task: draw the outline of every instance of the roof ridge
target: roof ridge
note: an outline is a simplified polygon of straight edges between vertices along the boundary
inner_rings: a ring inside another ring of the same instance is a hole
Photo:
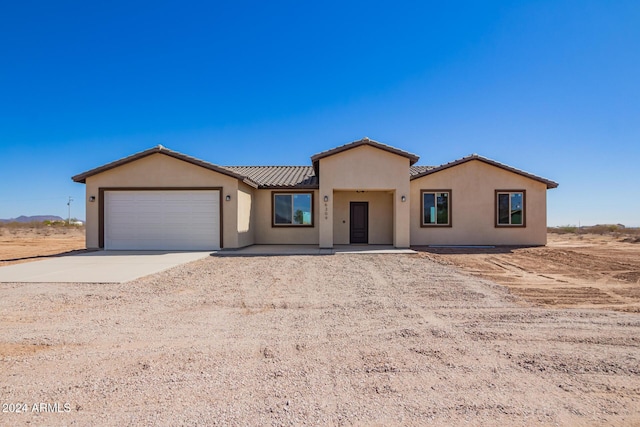
[[[409,158],[411,166],[419,160],[419,156],[413,153],[374,140],[367,137],[362,138],[362,139],[350,142],[328,150],[323,151],[311,156],[312,163],[314,164],[322,158],[364,145],[372,146],[392,153],[401,156]]]
[[[492,159],[483,156],[476,153],[471,154],[441,165],[433,167],[432,169],[426,171],[412,176],[411,179],[415,179],[464,163],[473,160],[478,160],[486,163],[512,172],[546,184],[548,188],[554,188],[558,187],[558,183],[546,178],[538,176],[524,170],[513,167]]]
[[[159,144],[149,149],[141,151],[117,160],[81,173],[72,177],[72,181],[86,183],[86,178],[97,174],[148,156],[154,154],[160,153],[207,169],[227,175],[240,180],[253,187],[258,187],[258,183],[246,176],[220,166],[195,157],[184,154],[167,148]]]
[[[310,165],[225,165],[220,167],[235,168],[260,168],[279,167],[283,167],[304,168],[311,168],[314,166]]]

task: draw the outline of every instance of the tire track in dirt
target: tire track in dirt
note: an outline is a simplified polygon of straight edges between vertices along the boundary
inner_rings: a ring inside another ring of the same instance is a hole
[[[544,306],[605,308],[621,311],[640,312],[640,293],[637,286],[640,282],[640,245],[617,240],[613,237],[599,236],[564,236],[550,235],[548,247],[528,248],[499,248],[480,250],[467,249],[463,250],[426,248],[422,256],[430,257],[444,263],[455,265],[474,275],[492,280],[508,287],[512,293],[534,304]]]
[[[47,351],[0,355],[5,380],[0,389],[8,400],[71,401],[74,410],[63,417],[46,416],[2,419],[7,423],[121,425],[210,425],[216,423],[226,425],[473,425],[501,426],[560,425],[628,425],[637,420],[640,383],[638,352],[640,323],[636,315],[602,310],[548,309],[523,304],[504,287],[418,255],[338,255],[334,256],[222,258],[212,257],[125,284],[103,285],[62,284],[57,286],[0,284],[0,336],[10,345],[53,343]],[[30,323],[18,324],[13,320],[28,312],[39,312]]]

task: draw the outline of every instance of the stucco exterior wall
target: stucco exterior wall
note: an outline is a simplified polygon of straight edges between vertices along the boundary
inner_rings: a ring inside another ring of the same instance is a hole
[[[411,245],[546,245],[546,185],[542,183],[488,164],[478,160],[473,160],[411,181]],[[526,190],[525,209],[526,227],[495,227],[495,190]],[[446,190],[451,189],[451,205],[452,227],[421,227],[421,190]]]
[[[254,219],[255,229],[255,244],[318,244],[319,197],[317,190],[301,190],[291,191],[292,193],[299,192],[313,192],[313,227],[302,226],[272,227],[272,220],[273,215],[272,208],[272,190],[266,189],[255,190],[254,205],[254,209],[255,215]],[[278,190],[278,192],[282,192],[287,190]]]
[[[367,191],[363,193],[358,193],[354,191],[335,191],[334,196],[334,244],[350,244],[350,202],[369,202],[369,208],[368,233],[369,244],[382,244],[389,245],[393,244],[393,192]]]
[[[319,245],[323,248],[331,248],[336,241],[336,237],[334,228],[336,211],[334,191],[348,191],[365,190],[392,191],[392,210],[394,218],[393,233],[393,245],[397,247],[408,247],[410,243],[410,189],[408,175],[410,159],[371,146],[363,145],[323,158],[319,160],[321,210],[322,214],[319,219]],[[369,206],[369,213],[370,222],[378,213]],[[405,195],[407,199],[406,203],[402,203],[400,198]],[[329,201],[325,203],[324,198],[325,194],[329,197]]]
[[[254,192],[253,188],[243,183],[239,183],[238,187],[237,200],[238,205],[237,216],[238,247],[242,247],[254,244],[255,240],[254,235],[254,208],[253,204]]]
[[[100,189],[118,188],[147,189],[220,188],[222,198],[220,203],[222,220],[221,243],[223,248],[236,248],[256,244],[306,244],[329,248],[336,244],[349,244],[350,201],[369,201],[369,228],[368,243],[373,244],[391,244],[400,248],[412,245],[542,245],[546,244],[546,184],[476,159],[470,160],[414,180],[409,179],[410,158],[365,144],[334,153],[318,160],[320,190],[293,190],[289,192],[311,192],[313,196],[313,226],[273,226],[272,190],[254,188],[230,176],[157,152],[86,178],[86,244],[88,248],[99,248],[100,238]],[[451,190],[451,227],[421,227],[421,190]],[[512,191],[525,191],[525,227],[496,227],[495,190]],[[93,195],[95,202],[88,202]]]
[[[163,187],[168,188],[193,187],[222,187],[223,200],[221,204],[221,210],[223,225],[221,232],[223,247],[230,248],[238,247],[238,198],[234,197],[229,203],[224,200],[224,195],[238,193],[238,180],[234,178],[162,154],[156,153],[87,178],[86,183],[86,195],[87,199],[86,208],[86,248],[99,248],[99,189],[108,187],[151,188]],[[91,196],[95,196],[95,202],[88,202]]]

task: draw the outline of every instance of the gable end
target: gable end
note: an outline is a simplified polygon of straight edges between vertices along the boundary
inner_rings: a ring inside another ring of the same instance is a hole
[[[404,157],[408,158],[410,161],[410,165],[414,165],[419,160],[419,156],[414,154],[388,145],[372,140],[367,137],[365,137],[360,140],[355,141],[332,149],[315,154],[311,158],[314,170],[317,176],[319,173],[319,161],[324,158],[361,146],[366,145]]]
[[[547,189],[557,188],[559,184],[546,178],[540,177],[485,157],[475,154],[473,154],[451,162],[450,162],[440,166],[430,168],[422,172],[411,175],[410,179],[413,180],[453,167],[475,160],[488,164],[531,179],[537,181],[544,183],[547,187]]]
[[[112,162],[85,172],[72,177],[72,181],[80,183],[86,183],[86,179],[90,177],[154,154],[161,154],[181,160],[191,164],[223,174],[239,180],[254,188],[258,187],[257,183],[247,177],[224,168],[178,152],[170,150],[160,145],[152,148]]]

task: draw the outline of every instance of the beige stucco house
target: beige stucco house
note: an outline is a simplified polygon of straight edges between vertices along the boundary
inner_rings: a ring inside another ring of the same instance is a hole
[[[326,248],[347,244],[386,244],[401,248],[424,245],[546,245],[546,191],[559,184],[475,154],[440,166],[417,166],[417,155],[365,138],[312,156],[310,166],[219,166],[158,146],[72,177],[75,182],[86,183],[87,206],[86,217],[86,244],[88,248],[180,250],[214,250],[222,248],[238,248],[254,244],[308,244]]]

